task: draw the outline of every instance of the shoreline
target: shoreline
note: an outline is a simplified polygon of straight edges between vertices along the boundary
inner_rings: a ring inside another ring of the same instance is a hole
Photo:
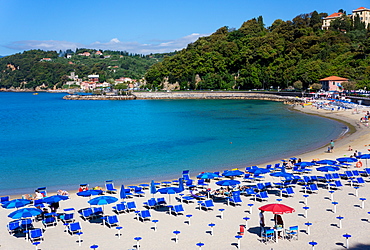
[[[336,144],[336,148],[345,146],[348,142],[357,140],[359,136],[363,136],[363,133],[359,133],[360,128],[356,129],[355,125],[351,123],[351,119],[343,119],[343,116],[341,116],[341,112],[352,112],[350,111],[338,111],[333,112],[321,110],[313,110],[307,106],[303,108],[299,105],[291,106],[286,108],[294,112],[299,112],[303,113],[307,115],[311,115],[333,120],[345,125],[348,129],[348,132],[345,133],[337,138],[333,138]],[[250,165],[254,165],[258,165],[263,168],[265,165],[278,163],[281,159],[293,157],[304,159],[311,158],[311,160],[318,157],[315,155],[327,155],[326,148],[329,143],[324,145],[317,148],[313,148],[302,152],[297,154],[292,154],[288,156],[277,159],[256,161]],[[242,169],[249,165],[245,165],[242,166],[238,165],[228,164],[230,165],[220,168],[215,168],[211,171],[222,171],[225,169],[238,168]],[[125,180],[125,186],[130,185],[137,185],[143,183],[150,183],[150,180],[146,180],[142,182],[138,182],[137,180]],[[70,194],[74,194],[78,192],[77,188],[65,188]],[[13,198],[16,198],[23,195],[23,191],[18,193],[8,195]],[[198,173],[190,173],[190,177],[194,179]],[[58,192],[49,190],[47,192],[53,195]],[[157,181],[172,181],[168,177],[167,179],[159,180]],[[97,184],[92,183],[91,188],[95,186],[100,186],[96,183]],[[118,183],[119,179],[114,182]],[[77,182],[75,186],[78,186]],[[116,188],[120,188],[117,185]],[[199,171],[202,172],[201,168]],[[104,183],[103,181],[100,183]],[[180,175],[181,173],[177,174]]]

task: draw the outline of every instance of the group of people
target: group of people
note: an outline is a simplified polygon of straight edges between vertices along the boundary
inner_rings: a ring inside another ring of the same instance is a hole
[[[274,214],[274,224],[275,222],[274,228],[278,230],[278,237],[281,238],[281,230],[284,229],[284,223],[281,215],[279,214]],[[265,233],[265,224],[264,211],[262,210],[261,209],[259,214],[260,222],[260,235],[262,238],[264,231]]]

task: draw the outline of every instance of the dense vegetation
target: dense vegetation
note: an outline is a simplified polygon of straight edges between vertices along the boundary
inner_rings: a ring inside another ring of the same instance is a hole
[[[164,54],[140,55],[117,51],[102,51],[104,55],[95,55],[96,50],[84,49],[78,49],[74,52],[70,50],[57,52],[53,51],[32,50],[1,58],[0,59],[0,88],[18,87],[25,88],[32,88],[43,85],[47,88],[53,88],[51,87],[61,88],[68,79],[67,75],[74,71],[76,75],[85,80],[89,74],[99,74],[101,82],[111,79],[116,79],[122,77],[129,77],[135,79],[141,79],[150,66],[162,60],[164,56],[170,55],[175,53]],[[84,52],[91,52],[90,56],[77,55]],[[42,61],[43,58],[51,58],[51,61]],[[67,53],[73,56],[70,58],[66,58]]]
[[[316,84],[319,79],[334,75],[347,78],[358,88],[370,87],[370,33],[358,19],[352,20],[344,15],[333,22],[333,26],[327,31],[321,30],[321,17],[328,15],[314,11],[313,13],[300,15],[296,17],[291,21],[276,20],[270,27],[266,28],[261,17],[247,21],[238,29],[231,29],[223,26],[210,36],[201,38],[173,56],[165,58],[163,61],[152,66],[145,76],[148,83],[148,88],[161,88],[165,78],[170,83],[178,83],[182,89],[255,89],[286,88],[294,85],[298,88],[306,88]]]

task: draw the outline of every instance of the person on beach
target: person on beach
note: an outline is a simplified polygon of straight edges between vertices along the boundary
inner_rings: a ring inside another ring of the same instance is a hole
[[[35,190],[35,199],[34,197],[35,200],[42,199],[43,199],[43,195],[38,191],[40,190]]]
[[[284,227],[284,223],[282,218],[281,215],[277,214],[274,215],[274,220],[276,228],[276,229],[280,230],[278,231],[278,235],[279,239],[281,237],[281,233],[280,229],[283,229]]]
[[[353,150],[350,144],[348,150],[348,151],[352,151]]]
[[[334,142],[335,141],[331,140],[330,145],[330,151],[332,154],[334,147]]]
[[[261,231],[260,232],[260,237],[262,237],[262,233],[263,235],[265,225],[264,214],[263,215],[264,211],[262,210],[261,209],[259,214],[260,222],[260,227]]]

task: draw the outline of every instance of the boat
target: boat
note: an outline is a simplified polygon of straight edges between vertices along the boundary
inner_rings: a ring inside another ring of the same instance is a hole
[[[38,93],[33,93],[33,95],[38,95]]]

